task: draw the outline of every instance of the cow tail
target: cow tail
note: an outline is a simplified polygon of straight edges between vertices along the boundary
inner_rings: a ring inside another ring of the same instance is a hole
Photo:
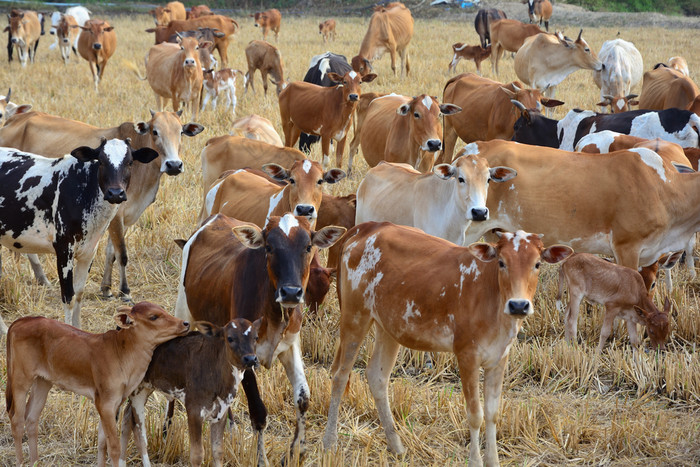
[[[138,79],[143,81],[147,79],[147,73],[146,76],[141,76],[140,72],[136,64],[131,61],[127,60],[123,60],[122,62],[123,66],[124,66],[134,72]]]
[[[240,27],[238,23],[235,19],[232,18],[228,18],[235,26],[237,32],[240,28]]]

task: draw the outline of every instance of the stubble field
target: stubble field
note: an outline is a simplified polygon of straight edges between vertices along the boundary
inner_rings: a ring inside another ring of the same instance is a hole
[[[564,342],[562,317],[554,305],[558,269],[548,266],[541,275],[535,315],[528,318],[510,354],[498,427],[498,452],[503,465],[698,465],[700,461],[700,311],[697,281],[691,281],[685,268],[673,272],[675,289],[669,293],[678,312],[673,318],[671,342],[666,354],[642,353],[634,359],[623,325],[615,326],[615,339],[596,361],[595,352],[603,310],[592,305],[580,314],[578,346]],[[335,350],[339,309],[333,287],[319,316],[306,316],[301,337],[311,394],[307,423],[308,453],[299,465],[458,465],[467,462],[469,437],[464,401],[454,359],[449,355],[438,355],[431,369],[426,366],[422,354],[401,350],[389,391],[400,435],[409,452],[401,459],[389,454],[363,372],[370,349],[363,348],[341,409],[338,451],[324,452],[321,445],[331,385],[329,370]],[[142,31],[152,25],[151,18],[146,15],[104,16],[115,28],[118,42],[116,54],[109,62],[99,94],[95,93],[87,64],[75,57],[64,67],[58,50],[47,50],[52,36],[42,37],[35,64],[22,69],[16,61],[0,69],[0,90],[11,85],[13,102],[33,104],[34,109],[105,127],[128,121],[147,120],[156,99],[147,84],[136,79],[122,61],[134,61],[143,71],[143,58],[154,38]],[[228,133],[233,116],[219,109],[201,114],[198,120],[207,129],[196,138],[183,138],[181,155],[186,171],[177,177],[164,176],[157,200],[127,234],[130,261],[128,271],[134,301],[149,300],[173,310],[182,255],[172,239],[188,237],[194,229],[202,195],[199,154],[208,138]],[[411,47],[411,77],[392,76],[388,55],[374,63],[379,78],[362,90],[416,95],[424,92],[441,97],[453,42],[479,43],[472,23],[417,19]],[[39,431],[39,451],[42,465],[79,465],[96,463],[97,416],[91,401],[54,389],[42,416]],[[367,24],[367,18],[338,18],[337,42],[325,45],[318,34],[319,17],[284,17],[279,45],[288,79],[302,80],[311,56],[329,50],[351,57],[356,54]],[[41,259],[53,286],[46,288],[36,285],[26,259],[4,252],[0,296],[0,313],[8,324],[18,317],[38,314],[63,320],[54,257]],[[700,57],[694,29],[599,28],[584,30],[584,37],[597,52],[604,41],[618,36],[634,42],[644,57],[645,69],[674,55],[684,55],[696,82],[700,80]],[[265,446],[271,465],[278,465],[288,448],[295,420],[290,388],[280,364],[274,364],[272,371],[260,370],[261,392],[269,412]],[[178,411],[171,437],[165,442],[159,434],[165,411],[164,397],[152,397],[148,413],[149,452],[155,465],[189,465],[185,412]],[[120,302],[100,299],[99,286],[104,265],[104,239],[93,263],[83,303],[82,320],[84,329],[98,333],[113,328],[112,316]],[[233,405],[234,427],[226,432],[226,461],[231,465],[252,465],[256,456],[243,391]],[[559,119],[572,107],[593,109],[600,95],[588,71],[578,71],[558,88],[557,98],[567,103],[554,114]],[[256,75],[258,94],[244,95],[239,81],[237,117],[255,113],[269,118],[280,132],[278,104],[273,90],[264,98]],[[229,51],[230,67],[245,70],[244,46],[261,35],[249,18],[236,17],[242,27]],[[14,452],[8,417],[0,416],[0,465],[14,464]],[[368,167],[358,156],[353,177],[329,188],[335,194],[353,193]],[[504,59],[499,77],[492,76],[488,62],[482,64],[486,77],[506,82],[516,79],[511,58]],[[4,340],[0,356],[0,383],[4,391],[6,378]],[[458,72],[474,71],[473,63],[459,63]],[[141,465],[132,444],[129,465]],[[655,301],[660,305],[668,292],[659,289]],[[567,27],[566,34],[576,36],[579,28]],[[321,160],[318,145],[311,158]]]

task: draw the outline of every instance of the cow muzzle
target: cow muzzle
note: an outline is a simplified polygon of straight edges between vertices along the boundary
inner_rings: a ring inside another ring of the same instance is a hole
[[[68,44],[69,42],[70,41],[66,38],[63,38],[62,42],[65,44]]]
[[[313,205],[300,204],[296,205],[294,214],[297,216],[301,216],[306,217],[309,222],[313,222],[317,217],[317,211]]]
[[[440,140],[438,139],[431,139],[427,141],[422,149],[426,151],[433,152],[434,152],[438,151],[442,149],[442,144]]]
[[[184,66],[187,67],[191,67],[195,66],[196,63],[194,59],[188,58],[184,60]]]
[[[105,199],[111,204],[118,204],[123,202],[127,200],[126,191],[120,188],[108,188],[105,194]]]
[[[100,43],[94,43],[93,45],[93,49],[96,50],[100,50],[102,48],[102,44]]]
[[[349,101],[358,101],[359,97],[358,94],[354,93],[351,94],[350,93],[348,97]]]
[[[476,221],[483,221],[488,220],[489,216],[489,212],[488,208],[472,208],[470,212],[471,214],[471,220]]]
[[[279,287],[276,292],[276,302],[282,306],[286,308],[292,308],[302,303],[303,303],[303,293],[304,291],[302,287],[291,285],[285,285]]]
[[[15,44],[19,43],[19,39],[16,37],[12,37],[11,40],[12,43]]]
[[[257,356],[254,354],[247,354],[249,355],[244,355],[242,358],[242,362],[245,368],[245,369],[258,368],[260,364],[259,363]]]
[[[166,161],[164,165],[164,171],[167,175],[174,176],[180,174],[183,170],[183,162],[179,160],[174,160],[170,161]]]
[[[533,308],[531,304],[530,300],[520,299],[512,299],[507,302],[506,306],[506,310],[507,314],[514,316],[527,316],[533,313]]]

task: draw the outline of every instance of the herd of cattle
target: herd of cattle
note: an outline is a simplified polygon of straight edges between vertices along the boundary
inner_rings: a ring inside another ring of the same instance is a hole
[[[49,285],[36,254],[55,254],[66,325],[39,317],[17,319],[7,330],[7,400],[18,465],[23,461],[22,440],[26,427],[31,464],[37,460],[38,419],[53,384],[93,399],[100,415],[98,464],[124,465],[130,432],[145,465],[149,465],[143,405],[155,389],[183,402],[189,419],[191,464],[203,463],[202,422],[210,421],[214,465],[223,463],[222,437],[229,406],[242,382],[256,436],[258,466],[267,464],[263,434],[267,415],[253,369],[280,359],[292,386],[297,422],[291,449],[303,454],[309,394],[299,342],[303,304],[317,310],[335,276],[340,304],[340,328],[324,448],[336,446],[339,405],[362,342],[374,322],[375,345],[366,373],[391,452],[404,453],[388,401],[388,381],[400,347],[456,354],[469,417],[470,464],[481,465],[479,434],[485,420],[485,464],[498,465],[495,424],[509,349],[525,318],[534,313],[533,301],[541,263],[562,263],[558,302],[567,283],[566,337],[575,341],[579,302],[585,297],[606,306],[598,351],[602,350],[616,318],[625,319],[633,346],[641,344],[636,324],[645,325],[652,346],[663,348],[669,337],[669,301],[659,310],[651,298],[658,270],[672,268],[685,250],[690,268],[695,235],[700,230],[698,156],[700,93],[680,56],[645,72],[641,55],[633,44],[620,38],[606,41],[597,55],[579,33],[576,40],[510,19],[496,9],[478,11],[475,24],[481,45],[454,44],[451,71],[463,57],[479,63],[490,55],[494,74],[504,51],[514,52],[517,81],[501,83],[468,72],[448,79],[442,98],[362,92],[361,85],[376,80],[373,63],[388,51],[393,72],[410,73],[409,50],[414,21],[409,8],[398,2],[376,7],[357,55],[351,61],[331,52],[314,57],[304,81],[287,82],[280,50],[265,40],[271,31],[278,41],[282,15],[275,9],[252,15],[263,36],[244,48],[249,70],[218,69],[214,49],[225,68],[229,43],[240,25],[202,5],[187,11],[179,1],[152,10],[156,43],[146,54],[146,77],[160,104],[149,121],[99,128],[12,103],[9,94],[0,99],[0,245],[27,255],[39,283]],[[276,86],[284,143],[268,119],[253,114],[235,121],[231,135],[212,137],[201,152],[203,198],[198,227],[188,240],[177,240],[183,251],[175,317],[148,301],[119,309],[117,330],[95,335],[79,331],[81,305],[88,273],[102,235],[109,231],[101,293],[112,297],[112,265],[119,261],[119,295],[129,301],[125,232],[156,198],[162,173],[175,177],[184,170],[180,154],[181,135],[194,137],[205,129],[199,123],[181,123],[184,103],[194,118],[224,90],[235,113],[237,74],[250,88],[259,69],[266,94],[268,78]],[[116,45],[117,30],[81,6],[50,17],[64,61],[77,51],[89,63],[97,90]],[[606,113],[574,109],[558,122],[540,111],[565,104],[554,98],[556,86],[577,69],[591,69]],[[44,15],[14,9],[10,15],[8,55],[16,48],[22,67],[34,61]],[[332,196],[324,188],[351,175],[358,148],[371,168],[352,195]],[[528,0],[529,17],[548,28],[553,6],[548,0]],[[329,167],[332,142],[340,168],[351,131],[347,171]],[[335,38],[335,19],[318,25],[324,41]],[[129,397],[120,441],[115,419],[120,406]],[[322,162],[292,147],[305,151],[320,138]],[[479,369],[484,368],[484,406],[479,401]],[[325,267],[317,250],[330,249]],[[74,358],[68,364],[61,356],[69,347]],[[454,155],[458,136],[467,145]],[[592,254],[612,255],[614,263]],[[640,95],[630,92],[641,81]],[[163,111],[169,98],[174,111]],[[418,259],[414,251],[430,251]]]

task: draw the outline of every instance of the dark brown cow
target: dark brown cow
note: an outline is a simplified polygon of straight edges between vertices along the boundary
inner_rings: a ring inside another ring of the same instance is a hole
[[[270,30],[275,33],[275,41],[278,42],[278,36],[281,23],[281,14],[279,10],[275,9],[271,9],[263,12],[257,12],[248,16],[254,17],[255,27],[260,27],[262,31],[263,40],[265,40]]]
[[[490,31],[491,22],[500,19],[507,19],[506,13],[501,10],[493,8],[487,9],[480,9],[475,17],[474,27],[480,38],[481,47],[485,49],[489,45],[491,44]]]

